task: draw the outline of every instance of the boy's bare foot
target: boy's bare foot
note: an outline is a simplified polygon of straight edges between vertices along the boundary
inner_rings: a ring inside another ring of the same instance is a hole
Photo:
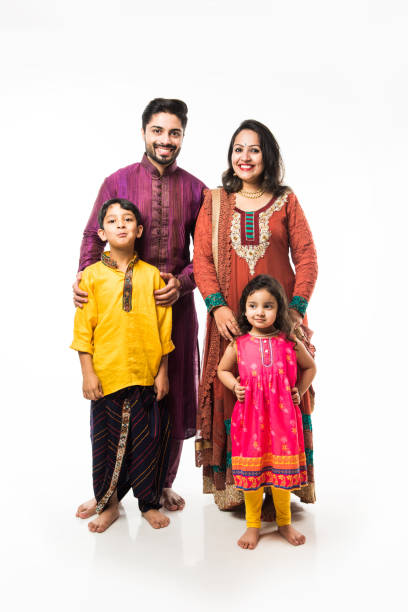
[[[185,504],[185,500],[171,488],[164,488],[161,497],[160,502],[167,510],[172,511],[183,510]]]
[[[145,512],[141,514],[149,523],[154,529],[159,529],[168,526],[170,522],[169,518],[164,514],[158,510],[152,509]]]
[[[286,525],[280,526],[278,528],[279,533],[291,544],[295,546],[301,545],[305,543],[306,539],[304,535],[298,531],[291,525]]]
[[[275,508],[273,501],[272,495],[266,494],[262,505],[261,518],[262,521],[271,522],[275,521],[276,517],[276,513]]]
[[[259,539],[259,528],[255,528],[249,527],[237,542],[240,547],[246,549],[253,549],[257,546]]]
[[[92,516],[96,513],[96,507],[97,503],[95,498],[92,499],[87,501],[81,504],[78,508],[76,513],[76,517],[78,517],[82,519],[86,519],[91,517]]]
[[[112,503],[96,517],[97,518],[88,523],[88,527],[91,532],[101,533],[111,526],[114,521],[119,517],[119,507],[118,503]]]

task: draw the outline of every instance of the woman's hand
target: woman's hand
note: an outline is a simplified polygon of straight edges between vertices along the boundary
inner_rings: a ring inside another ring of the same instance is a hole
[[[289,314],[293,324],[293,329],[294,329],[299,326],[303,323],[303,319],[299,312],[295,309],[291,308],[289,310]]]
[[[222,337],[227,340],[232,341],[234,337],[240,334],[240,330],[237,323],[235,316],[232,310],[227,306],[220,306],[213,311],[213,315],[219,332]]]
[[[73,300],[75,307],[77,307],[82,308],[84,303],[88,303],[87,297],[88,293],[79,289],[79,284],[82,276],[82,272],[78,272],[76,276],[76,279],[72,287],[73,289]]]

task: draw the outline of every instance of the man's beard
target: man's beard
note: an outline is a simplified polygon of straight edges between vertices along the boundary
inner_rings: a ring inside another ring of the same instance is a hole
[[[156,155],[155,149],[155,145],[146,145],[146,152],[147,156],[155,161],[160,164],[166,166],[171,164],[177,157],[180,151],[180,147],[177,151],[176,147],[171,146],[165,147],[162,146],[161,148],[165,148],[174,153],[165,159]]]

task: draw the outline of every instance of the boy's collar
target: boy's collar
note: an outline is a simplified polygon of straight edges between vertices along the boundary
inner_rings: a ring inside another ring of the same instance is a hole
[[[118,267],[117,262],[111,258],[110,251],[106,251],[102,253],[101,259],[102,263],[109,267],[113,269],[117,269]],[[129,263],[128,266],[128,270],[130,266],[133,267],[136,262],[137,262],[139,258],[137,252],[135,252],[133,257]]]

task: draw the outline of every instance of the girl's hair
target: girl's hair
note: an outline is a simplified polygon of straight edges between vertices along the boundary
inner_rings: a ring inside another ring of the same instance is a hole
[[[257,276],[247,284],[242,293],[239,304],[238,324],[243,334],[248,333],[252,327],[248,321],[245,314],[247,301],[250,295],[259,290],[264,289],[268,291],[277,300],[278,306],[278,310],[276,319],[274,323],[275,328],[285,334],[287,340],[294,341],[291,336],[292,328],[292,324],[289,312],[287,299],[281,284],[275,279],[268,275],[263,274]]]
[[[261,186],[263,190],[274,194],[275,197],[280,197],[288,187],[282,184],[284,173],[284,168],[280,152],[279,146],[275,138],[267,126],[255,120],[250,119],[242,122],[232,136],[228,151],[228,160],[229,168],[223,173],[222,180],[223,186],[227,193],[231,193],[238,192],[242,187],[242,181],[239,177],[235,175],[232,165],[232,155],[234,143],[237,136],[242,130],[250,130],[258,133],[261,148],[264,167]]]

